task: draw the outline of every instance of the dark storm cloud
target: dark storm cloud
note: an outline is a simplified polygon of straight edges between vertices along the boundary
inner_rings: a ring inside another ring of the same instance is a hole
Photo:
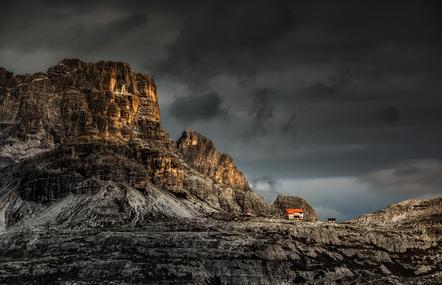
[[[6,24],[7,27],[12,25],[21,30],[19,38],[13,30],[8,30],[2,33],[3,46],[11,45],[18,50],[26,51],[35,49],[52,47],[81,53],[85,53],[114,44],[118,40],[124,39],[126,35],[147,22],[147,18],[145,14],[137,12],[126,14],[115,13],[114,15],[108,15],[108,20],[103,20],[95,17],[91,11],[86,12],[82,15],[80,11],[64,12],[50,9],[41,11],[42,14],[35,15],[31,14],[28,19],[11,19],[10,23]],[[32,24],[33,17],[44,17],[36,26]],[[57,25],[52,22],[57,20]]]
[[[125,34],[143,25],[147,22],[147,18],[145,14],[139,13],[135,13],[109,22],[102,25],[99,25],[93,28],[85,26],[81,27],[74,31],[77,36],[75,43],[73,43],[75,49],[80,51],[84,50],[86,52],[102,47],[104,42],[107,45],[111,45],[115,42],[125,37]],[[88,45],[83,45],[84,41],[88,43]]]
[[[256,1],[252,3],[243,1],[229,2],[207,2],[200,7],[196,7],[191,13],[185,16],[182,29],[176,42],[169,47],[171,57],[161,68],[177,77],[199,85],[209,78],[223,72],[233,73],[240,75],[256,72],[257,62],[274,52],[273,43],[281,39],[295,27],[295,16],[290,6],[290,1]]]
[[[282,131],[285,133],[289,133],[289,132],[293,135],[295,135],[296,128],[297,116],[295,112],[292,112],[285,121],[282,125]]]
[[[192,122],[196,120],[209,120],[227,113],[222,108],[222,100],[218,94],[212,92],[207,94],[202,95],[198,95],[183,97],[178,97],[174,100],[170,106],[170,115],[175,118],[187,122]]]
[[[389,106],[387,107],[382,109],[376,112],[376,116],[382,120],[389,124],[396,123],[399,118],[399,111],[397,107],[395,106]]]
[[[332,97],[336,95],[337,87],[338,86],[331,85],[327,85],[323,83],[319,82],[298,91],[296,95],[296,99],[313,100],[328,100],[333,99]]]
[[[264,89],[257,91],[253,98],[253,102],[250,110],[249,115],[252,119],[252,123],[249,135],[260,134],[265,134],[267,131],[268,122],[274,117],[273,115],[274,109],[271,101],[271,97],[274,92],[273,90]]]
[[[360,70],[350,69],[344,69],[336,72],[303,88],[296,90],[295,94],[291,99],[298,101],[310,101],[314,102],[329,101],[362,101],[383,98],[388,94],[383,94],[381,95],[375,92],[361,92],[361,87],[369,85],[376,86],[384,84],[385,80],[381,72],[375,69]]]

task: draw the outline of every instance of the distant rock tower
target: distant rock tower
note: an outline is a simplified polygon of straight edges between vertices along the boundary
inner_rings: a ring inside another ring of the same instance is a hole
[[[274,207],[281,217],[284,217],[284,213],[286,209],[294,208],[298,209],[302,209],[304,212],[303,220],[308,221],[317,221],[318,219],[315,211],[307,201],[299,197],[293,196],[288,196],[278,195],[275,201],[273,202],[272,206]]]

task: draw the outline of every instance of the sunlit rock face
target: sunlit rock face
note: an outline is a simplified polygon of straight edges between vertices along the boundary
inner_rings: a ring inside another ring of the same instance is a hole
[[[231,156],[217,151],[212,141],[192,130],[185,130],[177,143],[178,150],[182,153],[185,161],[194,168],[212,178],[216,183],[223,183],[231,187],[248,191],[251,189],[243,173],[238,170]]]
[[[136,138],[165,139],[166,135],[160,128],[160,113],[155,85],[151,76],[134,72],[127,63],[113,62],[86,63],[76,59],[67,59],[50,68],[46,73],[37,73],[32,75],[14,76],[4,70],[0,71],[0,107],[1,139],[6,140],[32,143],[33,148],[46,148],[58,143],[66,143],[74,140],[113,139],[127,140]]]

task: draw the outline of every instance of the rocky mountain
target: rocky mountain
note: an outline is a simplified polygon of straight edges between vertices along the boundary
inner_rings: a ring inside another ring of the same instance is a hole
[[[195,151],[194,156],[185,147],[185,138],[181,138],[177,146],[160,127],[160,113],[155,85],[151,76],[136,73],[125,63],[109,62],[87,63],[74,59],[67,59],[52,67],[45,73],[17,76],[3,70],[0,74],[2,85],[0,89],[0,156],[4,162],[16,162],[3,169],[1,205],[2,215],[0,227],[12,226],[22,219],[29,218],[31,223],[48,220],[47,216],[56,219],[63,219],[63,223],[75,224],[79,221],[98,223],[114,223],[141,222],[154,216],[181,217],[194,217],[218,212],[237,215],[248,211],[257,215],[266,213],[270,207],[258,196],[251,191],[245,178],[238,170],[230,157],[218,153],[211,144],[213,156],[197,165],[191,162],[201,159]],[[200,135],[193,133],[201,138],[201,143],[192,146],[202,149],[205,138]],[[109,217],[100,209],[105,203],[107,211]],[[81,216],[71,214],[74,210],[81,210]]]
[[[0,68],[0,257],[0,284],[291,284],[295,283],[318,284],[342,283],[403,284],[436,284],[442,282],[442,251],[440,232],[435,231],[431,237],[388,224],[380,227],[377,223],[358,221],[349,224],[301,223],[276,218],[277,211],[287,206],[306,208],[309,220],[315,220],[317,214],[302,198],[280,197],[271,207],[252,191],[244,175],[239,171],[231,157],[216,150],[212,141],[193,131],[186,130],[177,142],[173,142],[160,125],[160,113],[155,84],[151,76],[136,73],[126,63],[108,62],[86,63],[76,59],[66,59],[44,73],[17,76]],[[421,219],[424,215],[410,216],[409,221]]]
[[[406,200],[399,203],[390,205],[385,209],[369,214],[363,215],[352,220],[349,222],[364,225],[375,225],[388,227],[392,227],[408,231],[418,235],[422,235],[431,238],[439,239],[442,234],[442,197],[429,200]]]
[[[269,215],[273,210],[257,194],[252,191],[243,173],[237,169],[232,157],[226,154],[217,152],[213,142],[205,137],[194,131],[189,130],[185,130],[177,142],[178,151],[182,154],[184,160],[189,166],[206,175],[212,179],[216,183],[225,185],[233,189],[237,189],[236,199],[241,206],[244,213],[253,213],[261,215]]]
[[[272,205],[277,211],[281,217],[283,217],[285,209],[290,208],[299,208],[304,210],[304,219],[307,221],[316,221],[319,219],[318,218],[315,211],[308,202],[299,197],[278,195]]]

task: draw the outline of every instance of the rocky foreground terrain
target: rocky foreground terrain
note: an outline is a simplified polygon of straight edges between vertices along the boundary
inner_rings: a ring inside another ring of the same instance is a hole
[[[316,212],[305,200],[295,197],[280,197],[271,205],[254,193],[231,157],[217,151],[212,141],[193,131],[187,129],[176,143],[160,127],[160,113],[155,85],[152,77],[134,72],[127,64],[112,62],[87,63],[67,58],[44,73],[16,76],[0,68],[0,284],[304,284],[435,284],[442,283],[441,214],[440,200],[407,202],[342,224],[329,224],[317,222]],[[307,222],[281,220],[282,209],[289,206],[306,209]]]
[[[441,268],[442,263],[440,241],[430,240],[401,231],[355,225],[332,225],[312,223],[290,223],[282,220],[255,219],[247,221],[216,221],[212,219],[186,219],[179,221],[150,222],[140,226],[126,226],[101,228],[83,227],[75,230],[53,227],[8,231],[1,234],[0,247],[2,258],[0,265],[0,280],[4,283],[50,283],[69,284],[79,282],[99,284],[109,282],[133,284],[294,284],[300,283],[317,284],[329,284],[335,282],[341,284],[440,284],[442,279]]]

